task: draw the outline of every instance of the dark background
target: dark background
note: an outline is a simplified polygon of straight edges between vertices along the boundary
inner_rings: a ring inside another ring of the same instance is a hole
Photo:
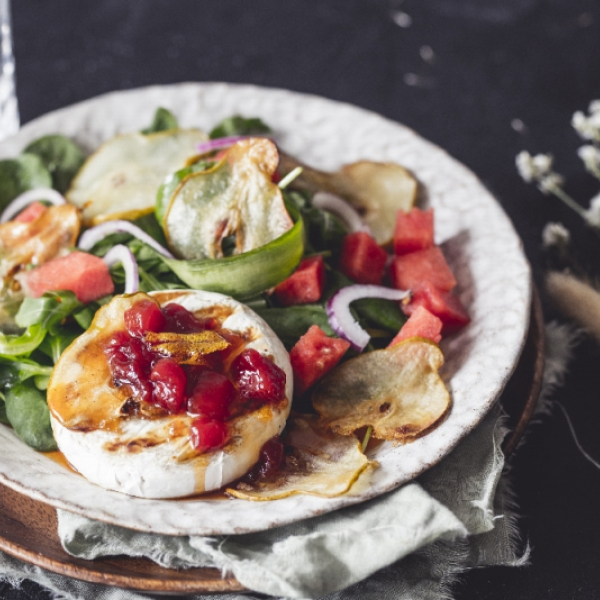
[[[583,169],[575,153],[581,142],[569,125],[573,111],[586,109],[591,99],[600,98],[600,3],[592,0],[251,0],[127,0],[12,0],[18,92],[23,124],[48,111],[109,91],[153,84],[186,81],[222,81],[251,83],[317,94],[358,105],[410,126],[469,166],[494,193],[518,229],[539,284],[545,263],[540,247],[541,230],[547,221],[562,221],[572,232],[586,265],[600,275],[600,245],[568,209],[519,180],[513,161],[518,151],[552,152],[572,194],[585,203],[600,187]],[[558,411],[530,430],[528,440],[515,457],[513,473],[524,539],[532,543],[531,565],[520,568],[491,568],[465,574],[455,590],[458,599],[590,599],[600,597],[599,526],[600,473],[577,452],[562,414]],[[591,340],[582,340],[564,387],[554,396],[568,408],[583,447],[600,459],[599,349]],[[27,583],[20,593],[0,584],[0,598],[50,598]],[[555,316],[546,302],[547,317]]]

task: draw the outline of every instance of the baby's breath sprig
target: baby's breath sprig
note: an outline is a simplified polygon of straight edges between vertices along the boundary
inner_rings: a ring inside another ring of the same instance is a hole
[[[553,157],[548,154],[539,154],[534,156],[523,150],[516,158],[516,165],[519,173],[526,182],[536,183],[538,188],[545,194],[551,194],[558,198],[583,218],[586,224],[590,226],[596,234],[600,235],[600,192],[590,200],[589,208],[585,209],[568,194],[563,188],[564,178],[553,170]],[[600,100],[595,100],[590,103],[587,114],[581,111],[575,112],[570,123],[582,139],[592,142],[582,146],[578,150],[578,155],[583,162],[586,170],[600,181]]]
[[[578,149],[578,155],[582,160],[587,171],[595,177],[600,180],[600,148],[593,145],[584,145]]]
[[[538,188],[546,195],[551,194],[558,198],[587,221],[586,210],[573,199],[562,187],[564,180],[562,176],[553,170],[553,157],[548,154],[540,154],[533,156],[526,151],[521,151],[516,158],[516,165],[519,173],[524,180],[529,183],[536,183]]]
[[[600,100],[593,100],[588,107],[588,115],[579,110],[573,115],[571,123],[574,128],[583,139],[592,141],[596,143],[600,143]]]

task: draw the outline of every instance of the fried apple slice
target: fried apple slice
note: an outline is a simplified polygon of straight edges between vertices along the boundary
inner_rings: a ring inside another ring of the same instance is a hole
[[[197,144],[206,140],[206,135],[198,129],[170,130],[147,135],[136,133],[119,135],[106,142],[88,158],[73,181],[66,195],[69,202],[82,209],[84,225],[91,225],[113,219],[135,219],[154,210],[157,190],[160,185],[169,174],[185,166],[187,160],[195,155]]]
[[[303,167],[301,175],[294,181],[293,185],[313,192],[326,191],[340,196],[346,200],[361,213],[364,221],[369,227],[373,236],[379,245],[384,245],[390,242],[393,236],[395,221],[390,215],[395,215],[398,210],[409,211],[414,204],[417,196],[418,183],[411,173],[398,164],[373,162],[364,160],[346,165],[334,172],[323,172],[304,165],[289,155],[280,154],[279,174],[286,174],[299,165]]]
[[[321,427],[316,417],[311,415],[295,415],[289,419],[284,440],[286,450],[285,463],[273,478],[253,483],[240,482],[235,488],[228,488],[226,493],[241,499],[260,501],[275,500],[298,494],[304,494],[322,497],[335,497],[346,493],[367,467],[374,466],[361,451],[357,438],[338,435]]]
[[[350,435],[359,428],[371,426],[373,438],[404,443],[411,441],[428,431],[446,414],[450,405],[450,395],[438,372],[444,361],[443,354],[436,344],[423,338],[413,337],[391,347],[361,355],[344,363],[327,376],[316,389],[312,396],[313,406],[321,417],[322,425],[342,435]]]
[[[281,191],[271,180],[278,162],[278,150],[272,141],[264,138],[250,138],[238,142],[229,149],[222,161],[209,170],[192,173],[186,177],[175,191],[165,212],[163,223],[166,238],[172,250],[178,257],[188,260],[224,257],[223,243],[226,237],[233,248],[232,254],[241,254],[265,245],[279,237],[294,225],[286,209]]]

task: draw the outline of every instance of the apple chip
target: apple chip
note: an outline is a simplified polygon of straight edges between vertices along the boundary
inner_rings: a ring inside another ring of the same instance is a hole
[[[135,133],[120,135],[106,142],[93,154],[86,161],[73,182],[66,196],[70,202],[83,210],[84,225],[90,225],[113,219],[135,219],[154,210],[157,190],[165,178],[173,172],[185,166],[187,160],[195,155],[197,144],[206,140],[206,135],[197,129],[188,130],[170,130],[146,135]]]
[[[336,172],[324,172],[302,165],[294,158],[282,154],[279,169],[280,174],[287,173],[297,166],[303,166],[303,173],[295,180],[293,185],[313,192],[327,191],[342,197],[361,213],[364,220],[378,244],[383,245],[389,243],[392,239],[396,220],[389,217],[396,214],[398,210],[409,211],[415,203],[418,186],[417,181],[408,170],[395,163],[381,163],[369,161],[361,161],[346,165]]]
[[[359,428],[372,426],[372,437],[403,443],[414,440],[439,422],[449,409],[450,395],[438,372],[444,361],[442,352],[436,344],[422,338],[410,338],[391,347],[361,355],[342,364],[324,378],[313,394],[313,406],[320,415],[322,425],[342,435],[350,435]]]
[[[305,494],[323,497],[334,497],[346,493],[364,470],[373,465],[361,451],[359,441],[353,437],[340,436],[319,426],[317,418],[311,415],[295,415],[289,419],[284,440],[286,451],[283,467],[272,478],[251,483],[241,482],[234,488],[228,488],[227,493],[241,499],[261,501],[274,500],[298,494]]]
[[[222,161],[209,170],[192,173],[185,178],[176,190],[167,207],[163,221],[163,226],[168,243],[175,254],[187,260],[222,257],[229,254],[241,254],[265,245],[279,237],[294,225],[286,209],[281,191],[271,180],[278,162],[278,150],[272,141],[264,138],[250,138],[238,142],[229,149]]]

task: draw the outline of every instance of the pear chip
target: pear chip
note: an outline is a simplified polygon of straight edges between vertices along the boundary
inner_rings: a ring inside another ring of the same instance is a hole
[[[196,145],[206,140],[206,135],[197,129],[181,130],[177,129],[150,134],[132,133],[117,136],[104,143],[99,149],[88,158],[73,181],[66,195],[69,202],[82,209],[84,225],[93,225],[112,219],[135,219],[154,210],[157,189],[167,175],[185,166],[187,160],[196,154]]]
[[[365,470],[375,466],[361,451],[360,444],[356,438],[337,435],[319,426],[318,419],[311,415],[295,415],[289,418],[285,436],[286,454],[282,468],[271,478],[250,484],[243,482],[226,490],[229,495],[242,499],[260,501],[275,500],[298,494],[305,494],[329,498],[339,496],[347,492]]]
[[[281,191],[272,180],[279,158],[276,144],[265,138],[249,138],[238,142],[231,147],[220,162],[209,170],[192,173],[183,179],[170,200],[163,218],[164,233],[170,247],[177,256],[186,260],[222,258],[224,238],[233,240],[233,254],[241,254],[265,245],[281,236],[294,225],[287,211]]]
[[[312,192],[326,191],[340,196],[360,212],[365,223],[369,226],[371,233],[379,245],[389,244],[393,237],[395,221],[390,215],[396,215],[398,210],[408,212],[415,203],[418,190],[418,182],[410,172],[400,165],[388,162],[383,163],[364,160],[342,166],[337,172],[326,172],[317,170],[302,164],[291,156],[281,153],[278,170],[280,174],[285,174],[298,166],[302,166],[303,170],[293,183],[293,187],[300,187]]]
[[[374,438],[403,443],[410,442],[426,432],[440,421],[450,408],[450,395],[438,372],[444,361],[442,352],[436,344],[423,338],[414,337],[388,348],[361,355],[341,365],[322,381],[313,394],[313,406],[321,417],[321,423],[333,431],[342,435],[350,435],[358,429],[369,426],[373,428],[372,434]]]

